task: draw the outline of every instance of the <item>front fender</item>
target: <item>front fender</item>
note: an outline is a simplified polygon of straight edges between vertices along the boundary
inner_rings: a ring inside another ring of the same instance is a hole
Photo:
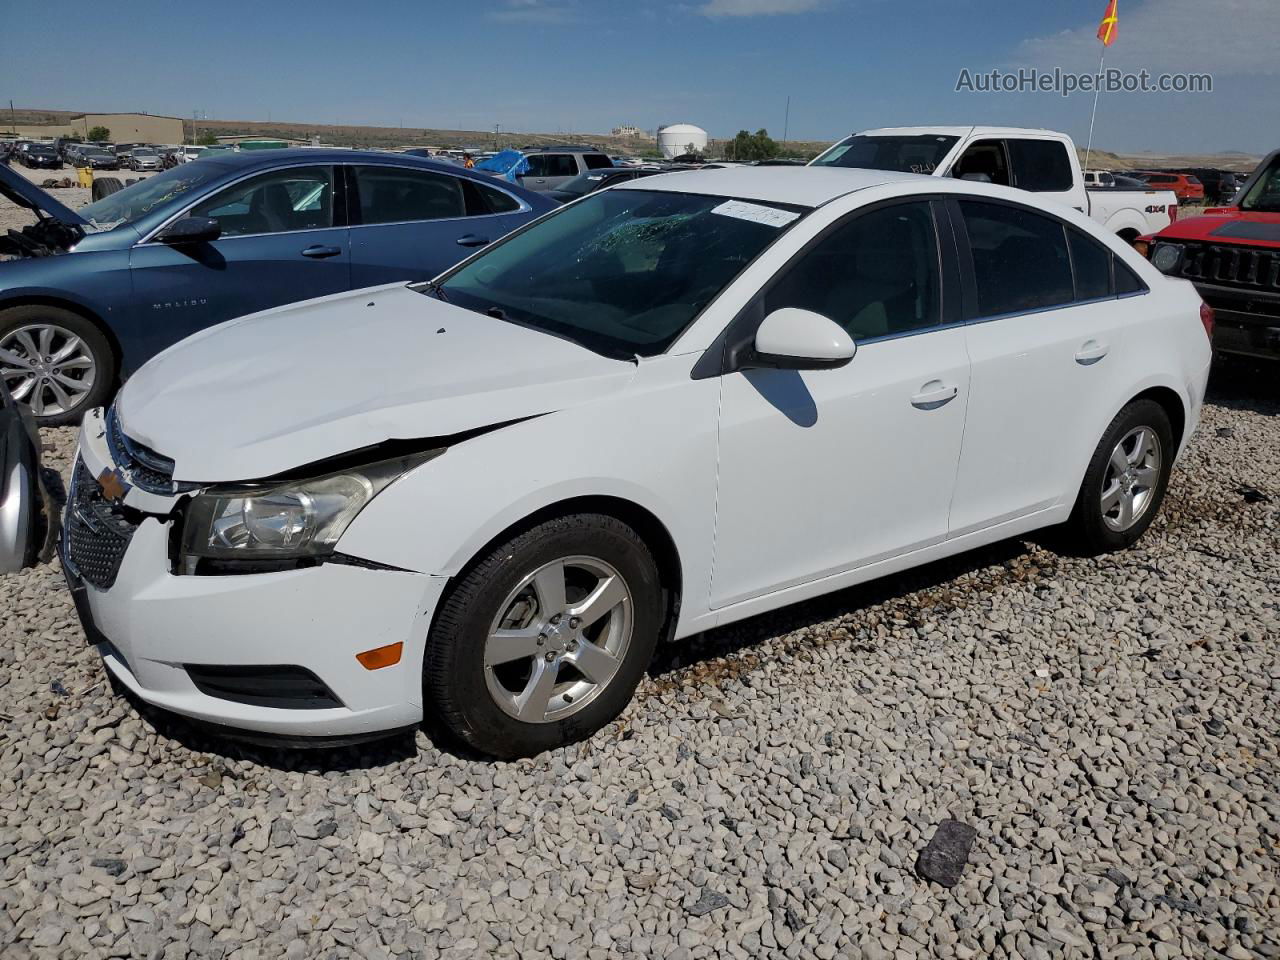
[[[691,379],[688,372],[694,358],[667,358],[652,366],[678,369],[680,375],[657,385],[643,366],[632,385],[618,395],[594,403],[533,418],[466,440],[392,484],[361,512],[339,542],[338,549],[346,554],[419,572],[453,577],[503,532],[539,511],[579,497],[611,497],[634,505],[654,516],[665,528],[679,554],[687,598],[706,601],[714,537],[716,465],[716,423],[720,381]]]
[[[0,264],[0,308],[31,302],[58,302],[95,317],[110,325],[123,320],[129,312],[132,291],[127,250],[103,250],[90,253],[69,253],[49,257],[10,261]]]

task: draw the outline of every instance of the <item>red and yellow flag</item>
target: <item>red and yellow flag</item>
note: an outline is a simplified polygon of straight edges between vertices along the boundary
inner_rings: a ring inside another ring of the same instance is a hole
[[[1110,47],[1116,39],[1118,19],[1118,0],[1111,0],[1097,32],[1097,37],[1102,43],[1104,47]]]

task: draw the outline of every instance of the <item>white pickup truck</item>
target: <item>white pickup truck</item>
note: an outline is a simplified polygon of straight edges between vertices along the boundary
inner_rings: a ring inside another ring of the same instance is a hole
[[[1083,212],[1129,243],[1143,235],[1162,230],[1178,217],[1177,195],[1170,191],[1086,188],[1074,142],[1066,134],[1035,129],[967,126],[883,128],[854,134],[834,144],[810,163],[815,166],[838,166],[901,171],[990,182],[1040,193]]]

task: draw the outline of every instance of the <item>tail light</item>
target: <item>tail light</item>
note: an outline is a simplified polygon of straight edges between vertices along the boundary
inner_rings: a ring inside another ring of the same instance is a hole
[[[1173,204],[1168,206],[1168,213],[1170,218],[1170,222],[1172,223],[1177,221],[1179,212],[1179,208],[1177,204]]]
[[[1207,336],[1212,340],[1216,319],[1214,310],[1206,303],[1201,302],[1200,311],[1200,319],[1204,327]]]

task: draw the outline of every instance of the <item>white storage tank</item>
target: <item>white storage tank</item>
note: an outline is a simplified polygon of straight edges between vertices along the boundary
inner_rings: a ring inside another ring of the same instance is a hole
[[[657,144],[664,157],[670,159],[691,152],[704,152],[708,144],[708,133],[700,127],[689,124],[674,124],[658,128]]]

